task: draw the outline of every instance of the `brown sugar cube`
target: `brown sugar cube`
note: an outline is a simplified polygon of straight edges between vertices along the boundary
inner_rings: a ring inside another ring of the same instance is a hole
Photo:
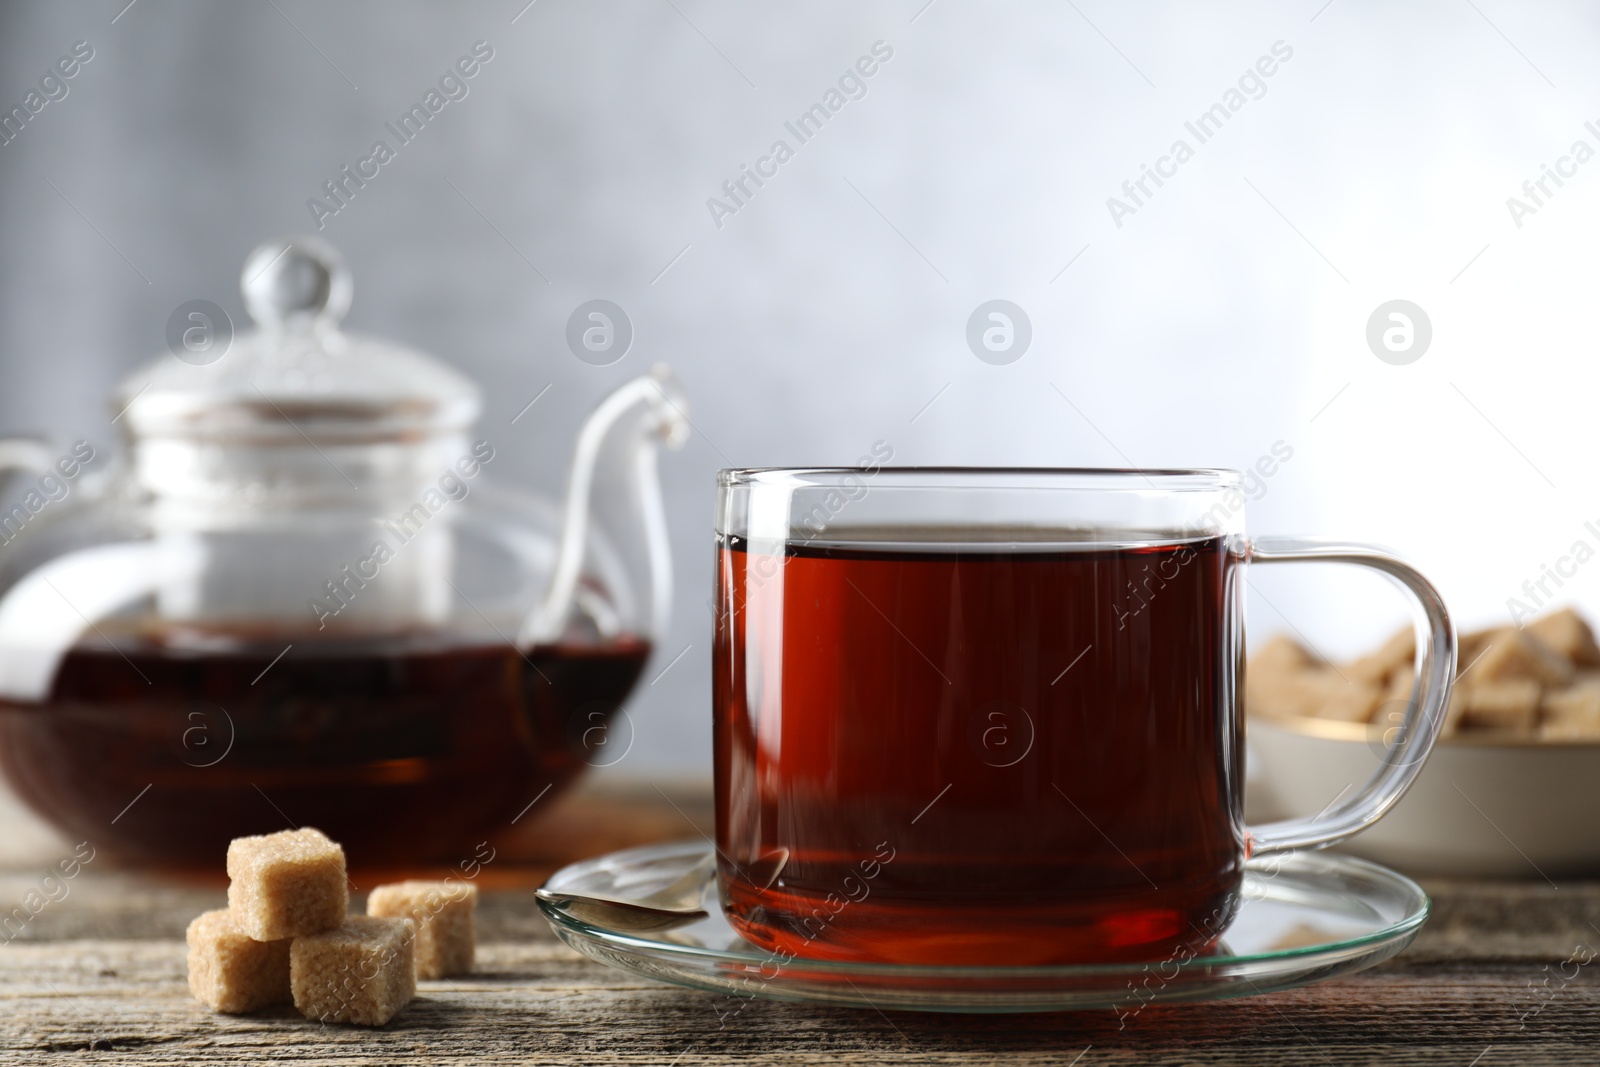
[[[227,855],[229,909],[240,928],[253,939],[265,941],[302,936],[336,928],[343,922],[349,899],[343,848],[318,831],[310,827],[267,835],[238,838],[230,843]]]
[[[243,1013],[290,1001],[290,942],[286,940],[261,942],[250,938],[238,927],[227,910],[206,911],[190,923],[187,929],[187,962],[189,987],[194,997],[216,1012]]]
[[[1395,671],[1390,677],[1384,696],[1385,702],[1395,702],[1408,703],[1414,689],[1416,680],[1413,671]]]
[[[1467,632],[1458,636],[1458,647],[1456,668],[1458,677],[1463,677],[1474,671],[1479,656],[1498,638],[1516,630],[1507,626]]]
[[[1249,713],[1294,717],[1316,714],[1316,671],[1299,671],[1283,674],[1264,673],[1250,669],[1246,675],[1246,706]]]
[[[1354,661],[1344,668],[1344,674],[1354,681],[1381,686],[1386,684],[1391,674],[1403,667],[1410,668],[1415,659],[1415,632],[1409,626],[1395,633],[1378,650]]]
[[[1393,682],[1384,702],[1380,707],[1377,721],[1386,726],[1397,726],[1401,723],[1408,708],[1412,682],[1411,677],[1404,677],[1403,685]],[[1469,697],[1470,687],[1458,682],[1452,685],[1440,730],[1441,736],[1451,736],[1459,730]]]
[[[1298,713],[1302,715],[1348,722],[1369,722],[1384,698],[1383,689],[1343,677],[1331,668],[1302,673],[1293,680],[1293,687],[1298,700]]]
[[[291,980],[294,1006],[308,1019],[325,1022],[348,1022],[376,1027],[386,1023],[415,996],[414,924],[409,919],[353,916],[337,929],[294,939],[291,950]]]
[[[416,925],[415,961],[418,978],[434,979],[471,972],[474,963],[475,939],[474,915],[478,894],[477,886],[456,882],[411,880],[376,887],[368,897],[367,912],[369,916],[410,918]]]
[[[1543,721],[1538,732],[1541,740],[1559,741],[1600,741],[1600,721],[1577,719],[1554,719]]]
[[[1415,675],[1410,669],[1394,671],[1371,721],[1387,730],[1401,725],[1410,706],[1415,687]],[[1453,685],[1450,702],[1447,706],[1441,730],[1445,733],[1452,732],[1457,724],[1462,708],[1462,687]]]
[[[1542,708],[1547,716],[1559,718],[1600,718],[1600,682],[1582,680],[1567,688],[1546,691],[1543,698]]]
[[[1249,660],[1248,670],[1266,676],[1281,676],[1320,666],[1319,660],[1301,644],[1286,634],[1279,633],[1267,640]]]
[[[1567,608],[1536,619],[1526,625],[1525,629],[1578,667],[1600,666],[1600,647],[1591,628],[1573,609]]]
[[[1391,721],[1397,724],[1408,707],[1415,683],[1413,674],[1409,672],[1398,672],[1392,676],[1379,711]],[[1471,686],[1465,682],[1458,680],[1453,683],[1441,726],[1441,736],[1451,736],[1459,730],[1466,708]]]
[[[1247,679],[1246,705],[1252,712],[1291,717],[1316,717],[1355,722],[1367,722],[1383,698],[1383,690],[1349,681],[1330,668],[1319,668],[1285,676]]]
[[[1469,729],[1531,731],[1535,724],[1540,701],[1540,685],[1531,680],[1514,680],[1494,683],[1479,683],[1474,685],[1467,694],[1461,725]]]
[[[1364,723],[1372,721],[1374,714],[1383,701],[1383,693],[1376,688],[1352,683],[1345,683],[1341,680],[1338,688],[1328,687],[1326,696],[1317,713],[1321,717],[1356,723]]]
[[[1299,706],[1302,701],[1295,683],[1300,674],[1321,665],[1298,641],[1279,633],[1271,638],[1249,659],[1245,673],[1245,705],[1251,713],[1274,715],[1297,715],[1301,713]]]
[[[1560,723],[1577,726],[1587,726],[1590,733],[1600,733],[1600,683],[1585,682],[1560,690],[1553,690],[1545,692],[1541,705],[1541,717],[1544,724]]]
[[[1562,656],[1539,639],[1526,632],[1508,629],[1495,635],[1466,674],[1478,685],[1515,681],[1532,681],[1543,685],[1564,686],[1572,680],[1574,673],[1572,665]]]
[[[1245,689],[1246,707],[1249,713],[1283,716],[1295,716],[1301,714],[1299,691],[1296,685],[1296,675],[1263,675],[1252,667],[1247,669]]]

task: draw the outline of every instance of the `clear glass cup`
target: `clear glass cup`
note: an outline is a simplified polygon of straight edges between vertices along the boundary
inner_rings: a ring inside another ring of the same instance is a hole
[[[867,468],[723,470],[719,482],[714,700],[718,878],[724,912],[746,938],[782,956],[932,964],[1044,964],[1162,958],[1213,946],[1235,912],[1246,857],[1329,845],[1361,830],[1391,808],[1415,777],[1441,725],[1455,659],[1455,633],[1439,593],[1417,570],[1373,546],[1245,537],[1242,475],[1226,470]],[[1419,633],[1416,688],[1392,753],[1370,783],[1316,816],[1247,828],[1242,820],[1243,573],[1253,564],[1316,561],[1366,566],[1392,577],[1416,599]]]

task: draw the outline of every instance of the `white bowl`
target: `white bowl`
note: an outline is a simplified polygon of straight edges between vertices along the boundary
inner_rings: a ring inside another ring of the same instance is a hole
[[[1408,873],[1546,879],[1600,872],[1600,741],[1542,741],[1530,738],[1465,735],[1439,740],[1410,790],[1381,820],[1338,848]],[[1247,809],[1252,821],[1316,813],[1363,785],[1380,763],[1384,745],[1378,727],[1326,720],[1256,716],[1248,718]]]

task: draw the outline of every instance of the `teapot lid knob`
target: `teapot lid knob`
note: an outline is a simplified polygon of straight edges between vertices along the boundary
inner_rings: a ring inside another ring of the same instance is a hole
[[[246,308],[253,320],[264,327],[282,326],[298,319],[338,323],[349,309],[352,297],[351,275],[341,256],[331,244],[313,236],[297,236],[261,243],[247,256],[241,275],[241,291]]]

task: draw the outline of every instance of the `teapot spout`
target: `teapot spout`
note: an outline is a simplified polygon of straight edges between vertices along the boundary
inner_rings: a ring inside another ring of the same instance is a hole
[[[519,645],[557,643],[582,614],[602,638],[631,630],[634,636],[655,637],[664,629],[670,607],[672,570],[656,460],[658,445],[680,449],[690,433],[687,405],[677,379],[665,364],[656,364],[648,374],[630,380],[602,400],[581,426],[570,470],[553,573],[540,602],[519,631]],[[605,588],[593,588],[587,576],[593,573]]]

